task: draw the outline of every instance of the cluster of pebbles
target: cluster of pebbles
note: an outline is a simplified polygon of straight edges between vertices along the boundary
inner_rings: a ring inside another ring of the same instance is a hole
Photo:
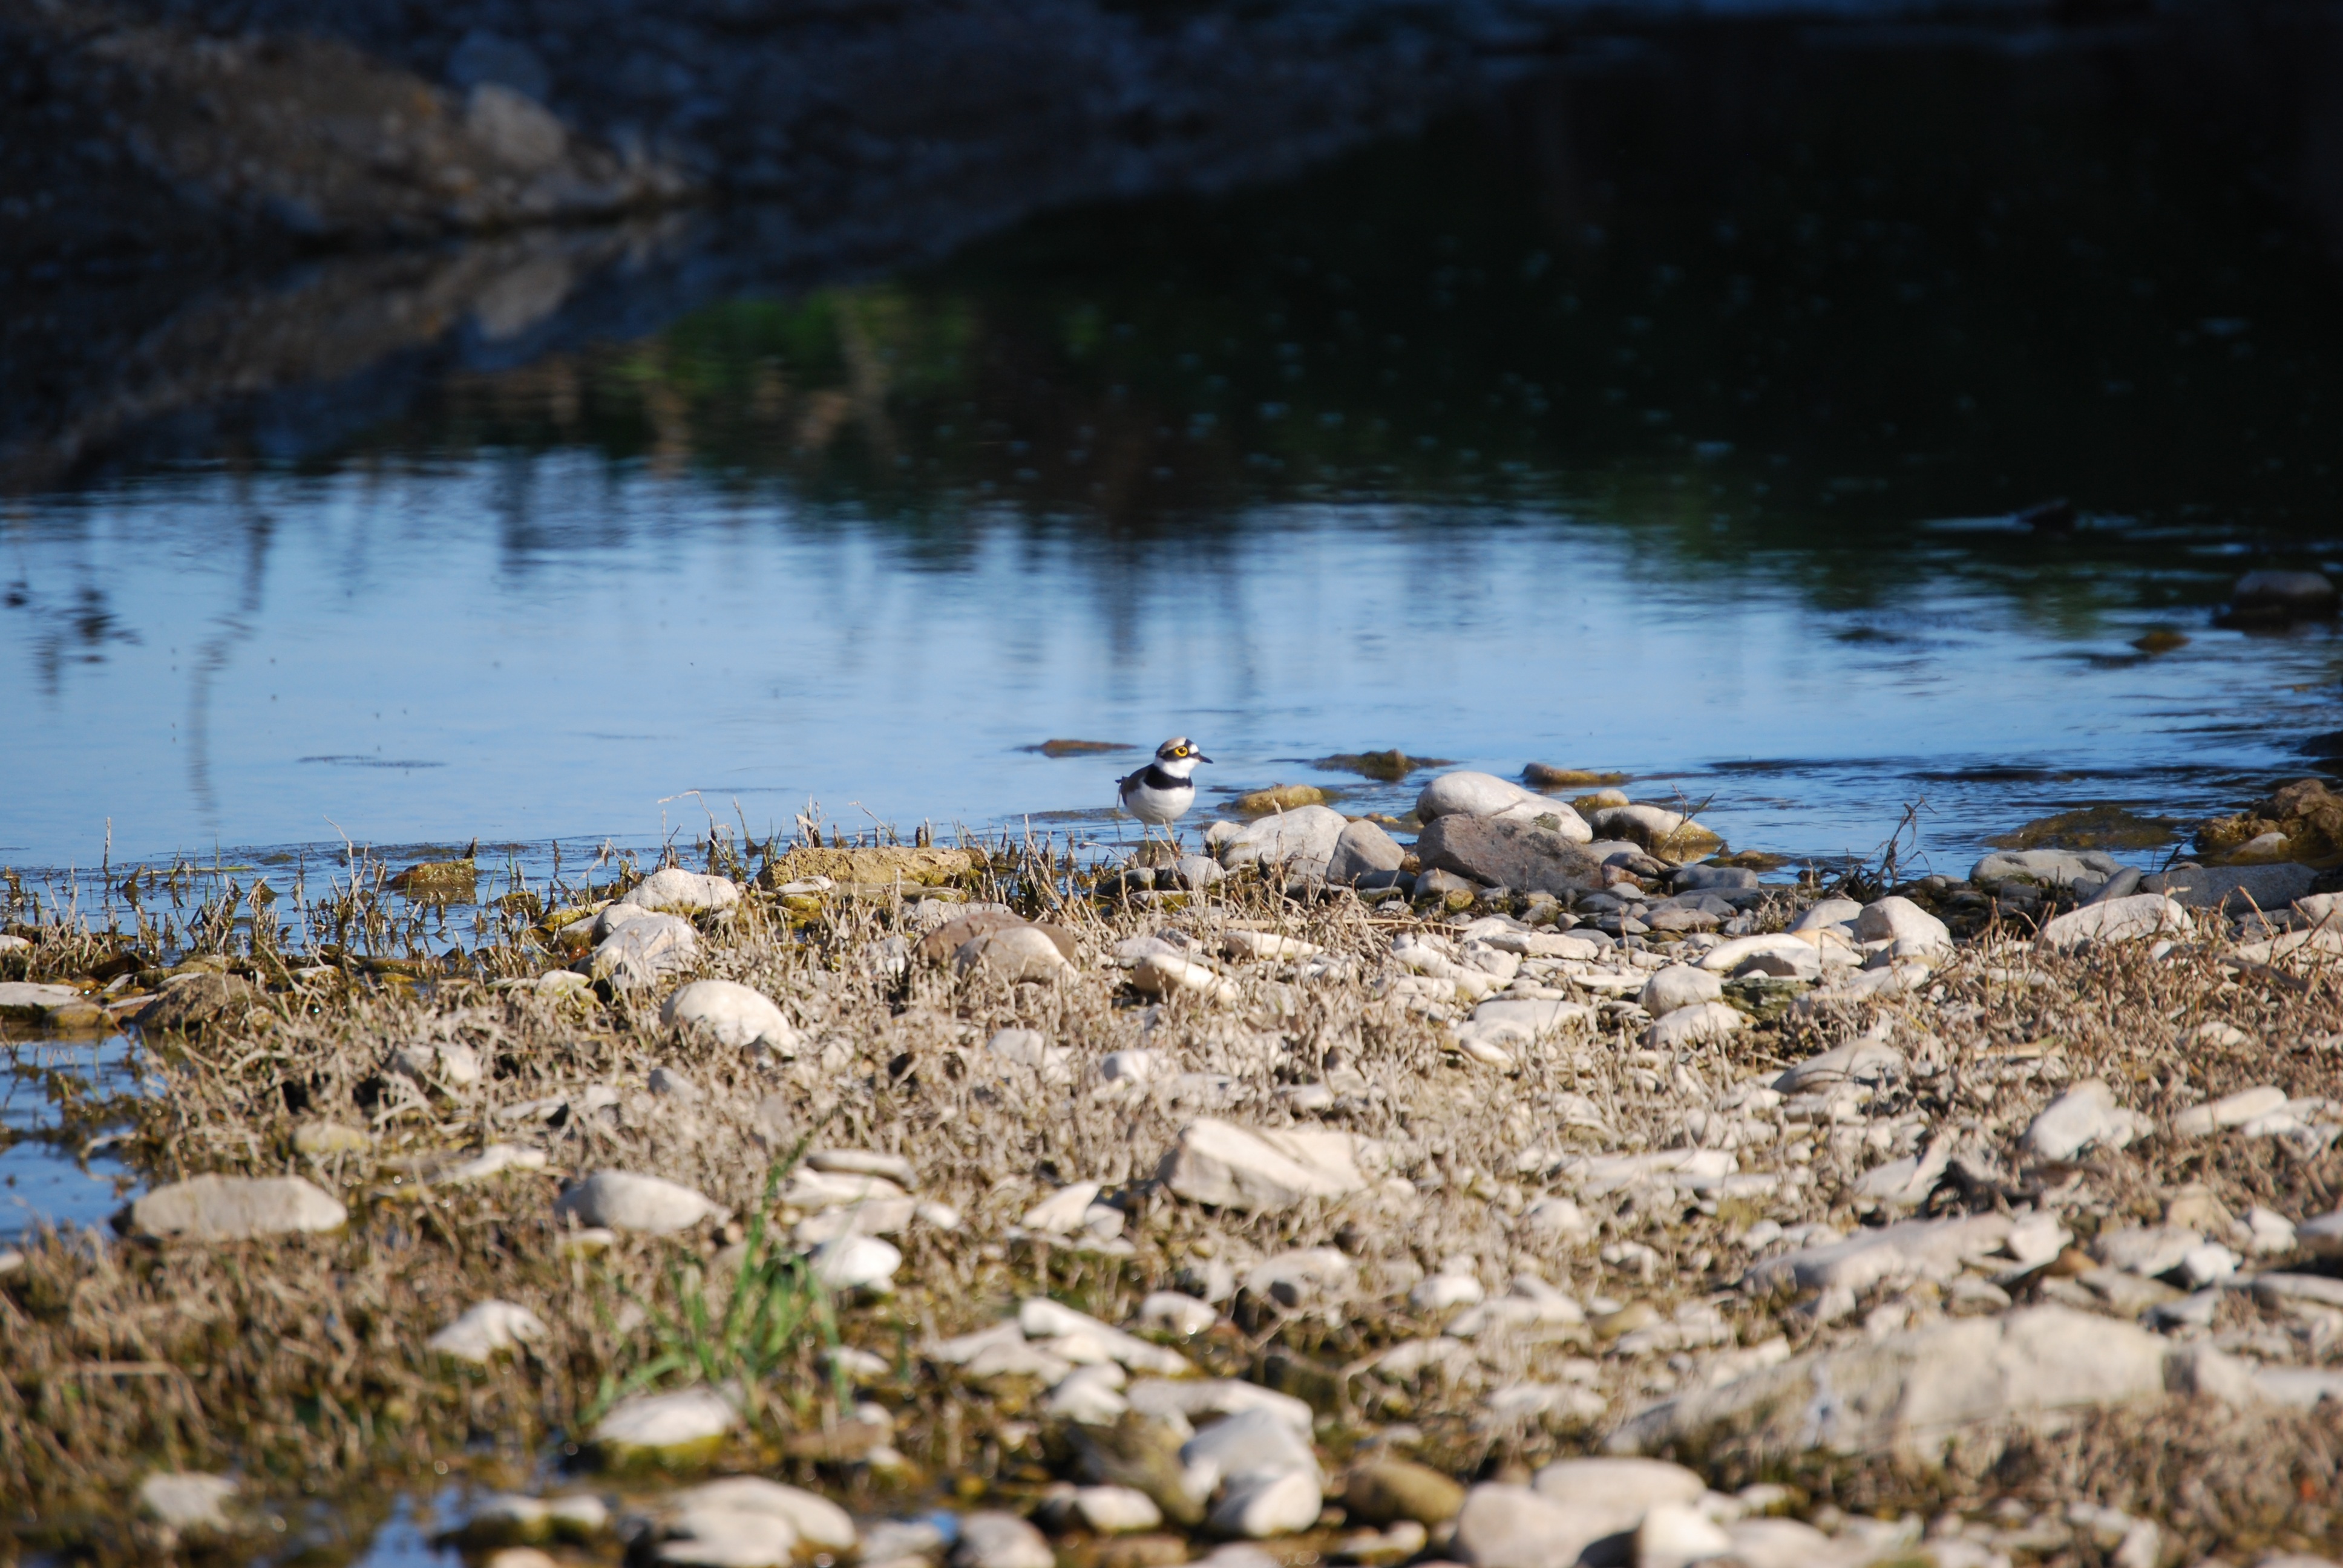
[[[530,1491],[478,1494],[448,1538],[490,1568],[578,1562],[996,1568],[1460,1564],[1463,1567],[2310,1563],[2343,1533],[2312,1443],[2343,1403],[2343,1211],[2334,1206],[2343,901],[2291,861],[2142,869],[2101,854],[2024,850],[1855,899],[1778,879],[1675,812],[1607,792],[1572,804],[1482,773],[1445,773],[1423,790],[1410,842],[1319,805],[1208,829],[1205,851],[1061,878],[964,849],[799,848],[744,881],[668,867],[608,902],[553,912],[521,973],[411,996],[371,1079],[373,1119],[269,1108],[254,1158],[146,1191],[119,1218],[126,1246],[237,1248],[266,1271],[272,1239],[344,1234],[379,1206],[401,1116],[475,1137],[397,1168],[526,1223],[562,1261],[527,1300],[482,1295],[417,1335],[457,1376],[523,1379],[579,1340],[585,1309],[557,1282],[689,1257],[710,1281],[744,1267],[742,1219],[759,1210],[836,1306],[821,1379],[851,1392],[814,1442],[741,1384],[689,1375],[579,1410]],[[236,1545],[263,1500],[235,1473],[160,1469],[132,1483],[156,1541]],[[588,1019],[644,1041],[643,1070],[556,1087],[514,1069],[512,1039]],[[33,1274],[71,1267],[58,1241],[0,1260],[0,1312]],[[286,1012],[260,1007],[206,1027],[286,1040]],[[2185,1431],[2201,1476],[2176,1492],[2155,1459]],[[0,1004],[37,1009],[39,982],[17,982]],[[758,1176],[787,1151],[770,1209]]]

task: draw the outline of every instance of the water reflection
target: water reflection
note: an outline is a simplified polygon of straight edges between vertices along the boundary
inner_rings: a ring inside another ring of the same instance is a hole
[[[2337,727],[2338,668],[2323,629],[2255,641],[2210,623],[2240,569],[2338,564],[2328,411],[2343,403],[2334,190],[2317,155],[2338,133],[2319,71],[2336,56],[2332,22],[2306,15],[2184,19],[2095,34],[1704,32],[1584,55],[1465,116],[1270,190],[1154,198],[1042,217],[934,265],[814,289],[759,286],[750,221],[679,219],[654,232],[523,241],[401,265],[409,306],[459,323],[447,337],[357,334],[253,402],[204,381],[123,450],[206,458],[18,506],[7,625],[41,676],[15,696],[32,782],[0,819],[12,854],[60,859],[95,848],[97,815],[135,820],[141,850],[291,840],[639,834],[684,789],[752,808],[815,794],[903,819],[1092,809],[1101,780],[1015,749],[1053,734],[1208,734],[1231,786],[1298,775],[1296,759],[1395,744],[1509,769],[1532,758],[1668,775],[1749,840],[1820,852],[1875,843],[1903,798],[1929,794],[1951,849],[2035,809],[2110,797],[2179,812],[2215,803]],[[105,619],[60,618],[83,582],[103,595]]]

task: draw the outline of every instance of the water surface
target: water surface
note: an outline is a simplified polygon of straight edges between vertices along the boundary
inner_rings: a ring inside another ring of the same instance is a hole
[[[719,819],[763,833],[818,800],[830,820],[1096,824],[1124,757],[1052,760],[1021,749],[1064,735],[1142,745],[1185,732],[1217,759],[1209,784],[1346,783],[1308,759],[1389,745],[1510,773],[1530,760],[1634,772],[1638,794],[1702,802],[1734,842],[1810,855],[1868,850],[1919,800],[1926,846],[1957,870],[1986,835],[2053,808],[2109,799],[2185,818],[2316,763],[2343,690],[2324,627],[2256,637],[2217,624],[2228,585],[2248,567],[2338,567],[2328,432],[2343,387],[2334,245],[2343,210],[2317,157],[2337,113],[2294,63],[2336,45],[2324,12],[2051,32],[1730,30],[1592,43],[1466,115],[1271,188],[1153,197],[1046,216],[933,265],[815,289],[746,285],[720,216],[684,226],[630,261],[679,314],[646,337],[570,334],[574,301],[625,291],[624,276],[542,270],[479,301],[435,358],[160,420],[63,488],[20,497],[0,530],[9,746],[0,854],[21,867],[265,846],[651,840]],[[1410,791],[1353,781],[1352,808],[1403,804]],[[704,297],[675,286],[698,256],[724,284]]]

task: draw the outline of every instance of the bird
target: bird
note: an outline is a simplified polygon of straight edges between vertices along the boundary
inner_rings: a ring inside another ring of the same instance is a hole
[[[1194,803],[1195,785],[1192,776],[1198,764],[1212,762],[1184,737],[1175,737],[1162,742],[1156,749],[1152,760],[1145,767],[1119,780],[1119,800],[1121,808],[1148,826],[1170,827]]]

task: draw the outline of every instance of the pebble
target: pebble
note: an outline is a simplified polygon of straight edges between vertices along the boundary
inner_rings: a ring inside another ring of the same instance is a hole
[[[1133,988],[1146,995],[1160,996],[1186,993],[1220,1000],[1235,1000],[1240,994],[1238,987],[1208,966],[1180,956],[1157,952],[1141,957],[1131,970]]]
[[[1364,1190],[1368,1183],[1358,1164],[1363,1141],[1345,1132],[1316,1129],[1250,1130],[1216,1119],[1201,1119],[1184,1128],[1164,1162],[1163,1181],[1171,1191],[1192,1201],[1251,1211],[1275,1211],[1294,1208],[1309,1198],[1341,1198]]]
[[[1911,1065],[1902,1052],[1877,1037],[1865,1036],[1798,1062],[1774,1080],[1772,1087],[1778,1093],[1792,1094],[1851,1083],[1869,1088],[1884,1087],[1908,1078]]]
[[[1085,1528],[1104,1536],[1156,1530],[1164,1520],[1160,1507],[1144,1493],[1127,1486],[1095,1485],[1075,1488],[1069,1503],[1072,1513]]]
[[[1017,925],[986,932],[966,941],[952,954],[955,971],[964,976],[973,972],[1021,984],[1051,980],[1066,969],[1069,961],[1056,941],[1047,933],[1033,926]]]
[[[1407,1460],[1387,1457],[1369,1461],[1352,1470],[1342,1497],[1350,1517],[1379,1527],[1405,1520],[1425,1526],[1438,1526],[1455,1517],[1463,1504],[1464,1488],[1443,1473]]]
[[[953,1568],[1054,1568],[1055,1557],[1046,1539],[1031,1523],[1014,1514],[991,1510],[966,1514],[959,1523],[959,1538],[950,1556]]]
[[[900,1154],[858,1149],[823,1148],[810,1151],[804,1159],[808,1169],[829,1175],[876,1177],[893,1183],[905,1191],[916,1185],[914,1167],[907,1157]]]
[[[2029,1123],[2022,1141],[2024,1148],[2035,1157],[2053,1164],[2071,1163],[2087,1151],[2122,1149],[2153,1127],[2148,1119],[2117,1103],[2111,1088],[2102,1080],[2091,1079],[2074,1085],[2053,1101]]]
[[[205,1473],[181,1472],[151,1473],[139,1483],[136,1498],[140,1510],[172,1532],[229,1533],[235,1525],[228,1510],[241,1489],[238,1482],[230,1477]]]
[[[647,989],[696,961],[699,952],[699,936],[689,922],[680,918],[645,910],[610,930],[595,946],[583,971],[620,990]],[[597,926],[609,916],[606,910]]]
[[[2014,879],[2056,887],[2069,887],[2077,883],[2111,878],[2126,869],[2115,857],[2103,852],[2040,849],[2026,850],[1997,850],[1987,854],[1973,865],[1968,880],[1980,888],[1990,888]]]
[[[1274,960],[1308,958],[1322,950],[1316,944],[1271,932],[1238,929],[1226,931],[1222,938],[1223,953],[1231,959]]]
[[[1207,1527],[1221,1534],[1253,1539],[1266,1539],[1307,1531],[1316,1524],[1322,1507],[1322,1482],[1315,1473],[1293,1472],[1280,1474],[1251,1475],[1230,1481],[1222,1502],[1208,1515]]]
[[[498,1352],[544,1339],[549,1332],[541,1319],[526,1308],[508,1302],[493,1300],[478,1302],[428,1339],[426,1345],[434,1352],[476,1364],[488,1364]]]
[[[1725,1529],[1689,1503],[1664,1503],[1649,1509],[1636,1527],[1634,1546],[1635,1568],[1688,1568],[1689,1564],[1732,1554],[1735,1543]]]
[[[1527,1486],[1486,1482],[1471,1488],[1457,1516],[1453,1549],[1469,1568],[1573,1568],[1592,1543],[1620,1532],[1612,1510],[1584,1510],[1553,1501]]]
[[[2167,1383],[2167,1355],[2219,1357],[2210,1347],[2176,1348],[2146,1329],[2054,1303],[1994,1316],[1949,1319],[1848,1349],[1815,1352],[1722,1384],[1667,1398],[1629,1418],[1606,1442],[1615,1452],[1744,1440],[1785,1453],[1816,1448],[1845,1454],[1893,1454],[1932,1462],[1948,1441],[1966,1432],[1992,1433],[2011,1422],[2062,1411],[2143,1403],[2163,1398]],[[2209,1387],[2238,1369],[2224,1358],[2174,1373]]]
[[[841,1553],[854,1550],[859,1536],[851,1517],[843,1508],[815,1493],[760,1477],[738,1475],[709,1482],[679,1493],[671,1500],[680,1507],[720,1509],[756,1514],[783,1522],[789,1527],[794,1541],[820,1551]]]
[[[1322,805],[1307,805],[1258,819],[1222,843],[1218,851],[1222,865],[1232,869],[1255,864],[1272,869],[1291,877],[1322,880],[1327,877],[1332,859],[1347,824],[1341,813]]]
[[[2289,1097],[2282,1088],[2266,1085],[2240,1091],[2181,1111],[2172,1121],[2172,1131],[2180,1136],[2201,1137],[2224,1129],[2243,1125],[2286,1105]]]
[[[1182,856],[1172,869],[1172,875],[1183,886],[1192,891],[1199,891],[1223,881],[1226,876],[1226,870],[1219,861],[1208,856],[1190,854]]]
[[[2310,619],[2334,614],[2338,597],[2334,583],[2322,573],[2306,570],[2261,569],[2243,574],[2232,587],[2231,608],[2241,615],[2256,615],[2273,619]]]
[[[660,1008],[659,1021],[668,1028],[703,1031],[722,1046],[737,1050],[760,1047],[779,1057],[793,1057],[799,1050],[799,1035],[775,1002],[749,986],[730,980],[702,980],[681,986]]]
[[[293,1142],[297,1152],[321,1158],[337,1154],[363,1152],[373,1145],[371,1137],[361,1130],[331,1121],[304,1122],[294,1131]]]
[[[720,876],[694,873],[670,867],[653,872],[618,901],[625,905],[670,915],[691,916],[729,910],[738,904],[742,894],[738,885]]]
[[[625,1171],[608,1171],[595,1172],[565,1191],[553,1205],[556,1219],[574,1221],[578,1225],[666,1236],[685,1231],[724,1213],[721,1208],[694,1190],[659,1177]]]
[[[543,1150],[498,1141],[486,1145],[478,1152],[457,1160],[431,1173],[430,1181],[438,1185],[458,1185],[484,1180],[510,1171],[544,1170],[549,1161]]]
[[[1673,1010],[1655,1020],[1643,1034],[1644,1049],[1669,1050],[1697,1043],[1725,1039],[1746,1026],[1746,1016],[1730,1005],[1717,1001],[1694,1002]]]
[[[732,1399],[711,1388],[697,1387],[672,1392],[638,1395],[620,1400],[592,1429],[591,1436],[596,1442],[622,1455],[628,1451],[675,1452],[711,1446],[739,1425],[742,1419]]]
[[[340,1230],[347,1221],[347,1208],[312,1182],[298,1177],[258,1178],[206,1175],[156,1188],[134,1201],[117,1220],[117,1227],[130,1234],[151,1238],[201,1241],[242,1241],[274,1235],[327,1232]]]
[[[1853,934],[1861,942],[1885,941],[1915,944],[1908,950],[1915,952],[1949,950],[1953,945],[1950,931],[1943,921],[1906,898],[1890,895],[1865,905],[1852,923]]]
[[[1050,1085],[1071,1082],[1074,1073],[1074,1057],[1069,1050],[1051,1045],[1046,1036],[1035,1030],[1011,1027],[998,1030],[986,1041],[986,1053],[997,1062],[1026,1070]]]
[[[1358,1262],[1336,1247],[1318,1247],[1278,1251],[1256,1264],[1243,1275],[1243,1289],[1249,1296],[1289,1311],[1297,1311],[1340,1302],[1353,1294],[1356,1282]]]
[[[479,1081],[484,1071],[478,1052],[471,1047],[455,1043],[427,1043],[402,1047],[391,1054],[387,1065],[391,1070],[423,1084],[437,1083],[450,1089],[469,1087]]]
[[[1326,878],[1330,882],[1356,883],[1363,878],[1377,873],[1397,872],[1404,863],[1405,852],[1379,824],[1362,819],[1347,822],[1338,836],[1327,866]]]
[[[2142,893],[2085,906],[2052,919],[2042,927],[2037,939],[2043,946],[2058,950],[2069,950],[2103,943],[2140,940],[2190,930],[2184,907],[2161,893]]]
[[[1141,1325],[1151,1331],[1192,1337],[1209,1330],[1218,1320],[1218,1312],[1209,1302],[1178,1292],[1152,1292],[1141,1302],[1138,1316]]]
[[[156,998],[132,1016],[132,1021],[144,1032],[198,1031],[259,1000],[263,993],[242,976],[200,973],[180,976],[167,981]]]
[[[832,1291],[843,1292],[862,1290],[882,1293],[891,1286],[892,1275],[904,1261],[900,1249],[873,1236],[849,1233],[821,1242],[810,1255],[812,1275]]]

